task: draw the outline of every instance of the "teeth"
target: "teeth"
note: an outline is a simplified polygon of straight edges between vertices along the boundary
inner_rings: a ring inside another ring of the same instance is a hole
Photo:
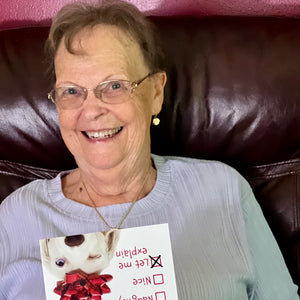
[[[113,136],[120,131],[122,127],[117,127],[117,128],[95,132],[86,132],[87,136],[92,139],[101,139],[108,138]]]

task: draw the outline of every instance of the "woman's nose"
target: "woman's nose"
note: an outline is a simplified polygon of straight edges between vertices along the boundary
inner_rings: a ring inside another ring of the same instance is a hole
[[[85,240],[84,235],[74,235],[72,236],[66,236],[64,241],[67,246],[71,247],[80,246],[84,241]]]
[[[86,119],[90,120],[94,120],[98,118],[100,116],[108,112],[108,104],[104,103],[100,98],[95,95],[93,91],[89,91],[88,95],[83,103],[83,109],[82,113],[85,117]]]

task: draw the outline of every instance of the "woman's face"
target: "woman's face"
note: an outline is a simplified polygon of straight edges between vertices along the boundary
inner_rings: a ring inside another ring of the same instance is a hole
[[[71,109],[64,109],[57,107],[59,118],[61,133],[66,145],[74,156],[80,168],[95,169],[107,169],[129,164],[133,164],[138,160],[144,160],[145,156],[150,154],[150,131],[151,117],[160,111],[163,99],[163,90],[166,79],[165,73],[159,73],[146,79],[128,96],[128,100],[119,104],[110,104],[104,103],[94,95],[93,91],[89,91],[86,99],[79,108]],[[104,25],[98,25],[94,27],[81,30],[74,38],[72,45],[77,54],[68,53],[62,41],[59,47],[55,59],[56,87],[75,85],[87,88],[94,88],[103,81],[120,79],[132,81],[138,81],[150,72],[145,63],[140,49],[137,44],[128,34],[114,26]],[[100,138],[105,132],[106,136]]]

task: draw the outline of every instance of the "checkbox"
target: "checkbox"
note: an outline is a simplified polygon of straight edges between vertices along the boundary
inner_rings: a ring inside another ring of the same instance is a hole
[[[153,275],[153,281],[154,285],[157,285],[164,284],[164,279],[163,274],[157,274]]]
[[[151,259],[151,268],[158,267],[163,267],[161,260],[161,255],[152,257],[149,255],[149,256]]]
[[[155,300],[166,300],[166,294],[163,290],[162,292],[156,292],[155,295]]]

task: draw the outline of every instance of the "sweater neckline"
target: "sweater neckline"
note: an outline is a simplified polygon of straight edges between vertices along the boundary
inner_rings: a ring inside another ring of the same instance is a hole
[[[157,176],[155,184],[151,192],[145,197],[136,202],[132,210],[126,218],[133,218],[139,216],[145,215],[163,207],[167,202],[167,196],[171,180],[171,167],[167,160],[163,157],[152,154],[151,156],[157,171]],[[49,180],[47,186],[47,190],[49,201],[55,207],[62,213],[72,218],[94,222],[99,222],[100,220],[93,207],[88,206],[67,198],[63,194],[62,190],[61,177],[71,171],[64,171],[59,174],[53,179]],[[104,218],[110,223],[115,224],[124,214],[132,203],[124,203],[122,204],[116,204],[98,208],[99,211]]]

